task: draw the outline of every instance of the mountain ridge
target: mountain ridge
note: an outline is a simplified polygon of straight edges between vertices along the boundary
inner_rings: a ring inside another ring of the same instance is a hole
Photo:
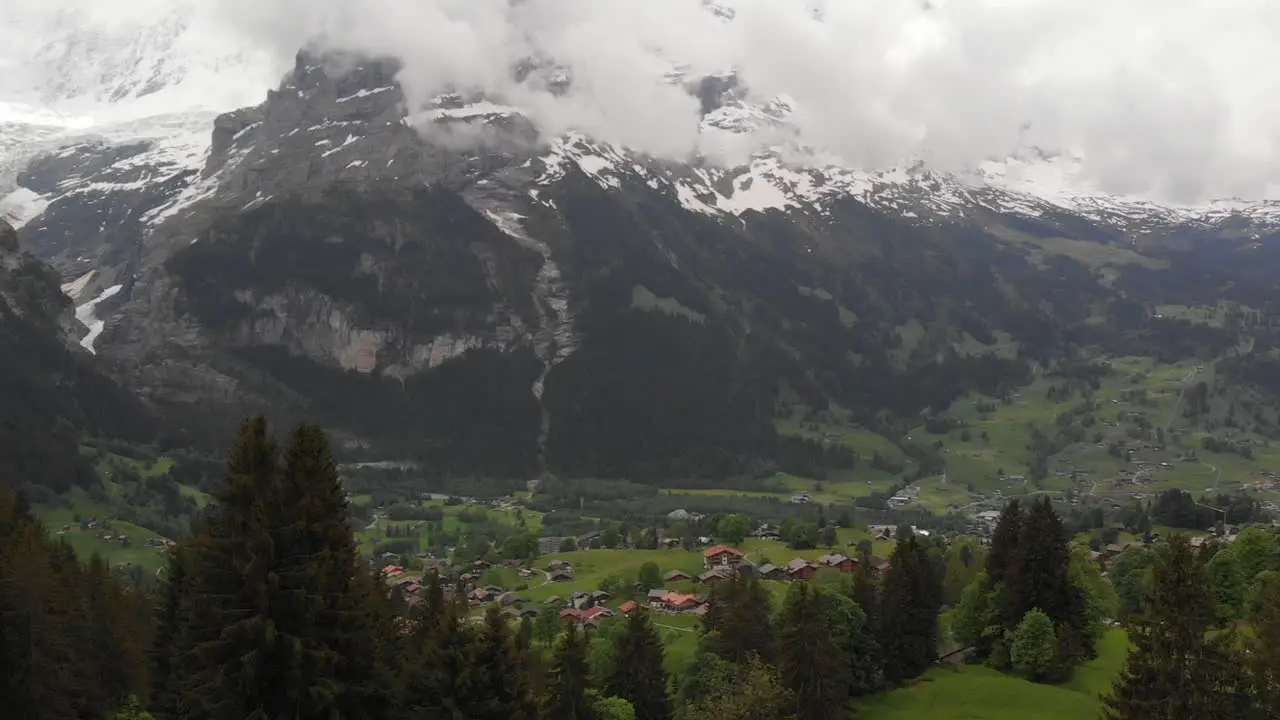
[[[789,165],[787,151],[760,154],[739,169],[657,160],[574,133],[543,140],[520,110],[481,96],[443,95],[421,111],[406,108],[394,60],[355,60],[336,72],[324,58],[301,52],[290,75],[260,103],[203,121],[176,115],[167,140],[121,135],[26,153],[13,173],[39,209],[22,225],[23,242],[60,266],[103,328],[90,345],[115,375],[195,436],[218,444],[241,413],[266,409],[286,420],[314,417],[339,433],[343,450],[357,459],[414,458],[443,473],[531,476],[546,470],[581,476],[727,475],[781,466],[807,472],[836,461],[822,444],[781,437],[773,427],[785,404],[850,407],[855,421],[893,438],[967,393],[1004,394],[1040,370],[1096,353],[1138,349],[1181,357],[1230,345],[1217,331],[1176,328],[1152,309],[1166,303],[1228,298],[1269,314],[1275,234],[1266,202],[1254,216],[1179,214],[1153,206],[1101,200],[1089,213],[1037,197],[922,170],[880,174]],[[786,113],[734,105],[731,87],[698,82],[714,132],[782,120]],[[1270,325],[1242,331],[1260,348]]]

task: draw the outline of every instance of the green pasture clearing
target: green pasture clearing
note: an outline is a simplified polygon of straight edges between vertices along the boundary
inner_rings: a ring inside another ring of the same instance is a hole
[[[967,507],[979,502],[978,498],[973,497],[963,484],[951,481],[944,484],[940,478],[929,478],[915,484],[921,488],[917,503],[927,509],[937,514],[945,514],[953,509]]]
[[[519,525],[518,510],[501,510],[479,505],[445,505],[443,501],[423,501],[416,503],[422,507],[439,507],[443,514],[442,521],[446,532],[464,534],[470,524],[484,524],[482,520],[472,523],[462,522],[458,516],[464,509],[473,516],[483,511],[488,521],[535,534],[541,530],[543,514],[524,508],[522,516],[526,524],[522,529]],[[387,530],[392,527],[403,528],[419,527],[418,537],[426,541],[428,520],[399,520],[393,521],[380,516],[373,526],[356,531],[354,535],[361,550],[367,554],[380,542],[387,539]]]
[[[641,566],[648,562],[655,562],[664,574],[673,570],[680,570],[695,576],[704,571],[702,554],[698,551],[672,550],[602,549],[553,554],[539,557],[534,565],[544,571],[552,561],[558,560],[570,563],[574,569],[574,580],[567,582],[550,583],[536,587],[531,587],[524,595],[534,601],[541,602],[552,596],[564,597],[578,590],[593,591],[598,589],[602,581],[612,576],[620,577],[629,582],[634,580]],[[628,598],[614,599],[619,602]]]
[[[876,471],[866,473],[852,472],[832,472],[830,478],[822,480],[779,472],[769,480],[776,488],[767,490],[742,490],[727,488],[698,488],[694,489],[672,488],[661,489],[662,493],[671,496],[725,497],[747,497],[773,499],[786,502],[794,492],[804,491],[809,493],[815,502],[823,504],[851,504],[859,498],[886,491],[894,485],[896,480],[893,476]]]
[[[1103,268],[1111,266],[1137,265],[1152,269],[1163,269],[1169,266],[1167,261],[1144,256],[1121,246],[1063,237],[1038,237],[1009,228],[996,226],[992,228],[992,234],[1006,242],[1029,248],[1031,259],[1040,264],[1047,266],[1046,255],[1065,256],[1092,268]]]
[[[1256,459],[1249,461],[1232,454],[1209,454],[1200,446],[1205,433],[1187,428],[1180,411],[1180,393],[1189,382],[1212,381],[1212,368],[1191,363],[1161,364],[1148,357],[1123,357],[1107,360],[1112,370],[1093,394],[1093,424],[1085,428],[1083,440],[1054,455],[1049,462],[1050,474],[1033,489],[1054,490],[1077,489],[1081,491],[1123,495],[1174,488],[1202,492],[1213,486],[1217,470],[1222,470],[1222,489],[1239,488],[1257,468],[1280,464],[1280,447],[1250,435]],[[1087,401],[1077,394],[1062,402],[1046,397],[1049,387],[1063,383],[1059,378],[1041,378],[1009,396],[1007,402],[973,395],[957,399],[946,415],[964,425],[943,434],[928,433],[922,426],[909,434],[912,441],[941,447],[949,480],[982,493],[1017,493],[1025,490],[1001,477],[1025,476],[1031,463],[1032,426],[1051,434],[1059,417]],[[1115,488],[1109,483],[1122,473],[1139,467],[1107,452],[1108,442],[1150,442],[1158,429],[1169,427],[1162,450],[1148,450],[1133,459],[1150,461],[1153,482],[1142,488]],[[1179,457],[1195,451],[1205,462],[1178,463]],[[1133,431],[1142,418],[1151,429]],[[1228,401],[1213,395],[1210,401],[1224,406]],[[937,510],[927,497],[922,495],[922,504]],[[1087,476],[1071,481],[1072,471]]]
[[[76,552],[82,562],[87,561],[95,552],[111,565],[136,564],[148,571],[155,572],[165,564],[165,548],[145,547],[145,541],[161,537],[154,532],[131,523],[118,520],[108,520],[110,529],[80,530],[77,516],[82,518],[95,517],[101,520],[109,517],[102,506],[92,503],[85,495],[74,507],[43,508],[38,511],[38,516],[53,538],[66,540]],[[131,546],[125,547],[115,540],[108,542],[101,538],[107,535],[117,537],[124,535],[129,537]]]
[[[699,488],[695,489],[662,489],[660,493],[672,496],[733,496],[782,499],[789,496],[791,491],[755,491],[713,488]]]
[[[859,456],[868,460],[877,453],[889,460],[903,460],[905,456],[901,449],[890,440],[880,435],[847,423],[818,420],[801,421],[796,415],[791,418],[779,419],[774,423],[779,434],[797,436],[822,441],[828,441],[843,445],[856,451]]]
[[[917,683],[858,703],[858,717],[864,720],[916,720],[923,717],[932,720],[1091,720],[1099,716],[1102,706],[1098,694],[1108,692],[1114,678],[1118,676],[1127,652],[1127,638],[1122,630],[1112,629],[1104,636],[1096,659],[1078,668],[1069,683],[1058,686],[1036,684],[980,666],[941,667],[931,671]]]

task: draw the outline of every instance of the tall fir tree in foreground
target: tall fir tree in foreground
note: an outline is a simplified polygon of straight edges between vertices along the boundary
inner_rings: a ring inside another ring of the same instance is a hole
[[[766,662],[774,661],[775,645],[771,622],[771,605],[769,591],[755,578],[736,573],[730,580],[715,585],[712,589],[706,623],[707,629],[713,633],[707,640],[709,648],[719,656],[736,663],[744,663],[752,654]]]
[[[543,699],[543,717],[547,720],[591,720],[592,715],[588,692],[590,684],[586,636],[573,625],[569,623],[553,658],[546,694]]]
[[[665,651],[662,641],[645,610],[637,609],[627,617],[625,626],[615,634],[613,652],[617,661],[605,684],[606,695],[622,698],[630,702],[635,710],[637,720],[669,720],[672,716],[672,708],[667,692],[667,678],[663,665]]]
[[[241,720],[248,717],[332,718],[344,709],[347,717],[362,718],[367,703],[376,708],[366,691],[374,680],[370,664],[377,657],[361,634],[369,632],[367,593],[361,589],[361,568],[347,521],[346,501],[323,432],[314,425],[301,425],[294,434],[282,462],[263,417],[244,423],[229,463],[227,481],[215,497],[217,503],[192,545],[192,580],[181,640],[185,647],[177,665],[184,671],[183,695],[194,716],[214,720]]]
[[[453,600],[447,600],[436,616],[419,616],[419,629],[415,636],[415,652],[402,674],[406,679],[407,689],[401,703],[403,710],[400,716],[406,719],[422,717],[465,718],[470,708],[480,705],[484,699],[476,669],[477,634],[469,622],[466,607]]]
[[[832,720],[845,717],[851,682],[848,655],[830,628],[837,619],[822,589],[804,583],[794,583],[789,588],[779,617],[778,644],[778,672],[783,685],[793,694],[795,714],[799,720]]]
[[[997,585],[1007,583],[1009,573],[1014,566],[1015,558],[1022,535],[1022,529],[1025,517],[1020,500],[1013,499],[1002,510],[991,539],[990,549],[985,560],[985,570],[989,589]]]
[[[1254,710],[1239,657],[1234,650],[1235,636],[1229,633],[1207,638],[1215,618],[1215,600],[1207,571],[1185,536],[1175,535],[1159,550],[1150,587],[1144,598],[1144,613],[1130,628],[1130,639],[1134,647],[1110,695],[1104,699],[1106,720],[1236,720],[1249,717]]]
[[[890,559],[890,566],[881,594],[879,647],[884,661],[884,679],[893,685],[918,676],[935,663],[937,655],[937,626],[941,597],[941,580],[925,549],[914,535],[908,532],[900,536]]]
[[[486,611],[483,628],[479,634],[474,661],[476,673],[476,701],[466,715],[473,720],[536,720],[536,710],[523,653],[518,645],[518,639],[511,631],[495,604]]]
[[[149,662],[151,669],[151,707],[160,720],[182,717],[185,713],[180,684],[181,670],[176,663],[180,658],[173,650],[179,646],[185,626],[185,615],[188,604],[190,553],[185,545],[180,545],[169,552],[163,574],[155,621],[155,628]]]
[[[1067,536],[1060,519],[1047,497],[1032,504],[1022,524],[1019,540],[1010,567],[1006,570],[1004,599],[1006,628],[1015,632],[1028,612],[1038,608],[1052,621],[1058,640],[1058,675],[1065,674],[1070,666],[1093,656],[1093,637],[1086,632],[1085,599],[1081,589],[1072,581],[1070,572],[1071,554]]]
[[[128,703],[130,697],[144,694],[147,679],[144,655],[150,634],[146,599],[134,589],[122,587],[101,559],[94,555],[84,567],[68,543],[51,540],[42,524],[34,518],[27,503],[7,488],[0,488],[0,716],[36,720],[74,720],[105,717]]]

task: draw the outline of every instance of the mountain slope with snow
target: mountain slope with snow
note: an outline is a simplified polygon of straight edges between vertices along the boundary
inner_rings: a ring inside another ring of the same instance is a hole
[[[969,392],[1000,393],[1038,369],[1087,352],[1213,356],[1229,347],[1271,347],[1266,323],[1244,330],[1191,329],[1165,322],[1155,308],[1233,303],[1269,318],[1275,311],[1280,204],[1233,202],[1181,208],[1078,190],[1073,164],[1032,152],[953,175],[919,164],[883,171],[862,170],[802,141],[789,122],[798,109],[790,97],[751,100],[730,71],[699,77],[673,66],[666,82],[687,91],[701,109],[701,154],[677,160],[652,156],[580,131],[543,132],[540,112],[505,96],[457,90],[421,100],[404,91],[399,61],[302,53],[278,82],[240,86],[258,65],[242,56],[190,50],[178,23],[109,33],[102,73],[56,71],[55,55],[80,64],[91,45],[72,22],[66,55],[36,54],[58,80],[46,96],[10,84],[12,141],[0,148],[0,212],[15,220],[28,247],[57,266],[87,334],[76,341],[117,377],[173,416],[174,427],[228,427],[246,411],[268,411],[282,420],[319,419],[340,435],[345,452],[374,459],[418,455],[443,473],[524,476],[547,470],[586,477],[749,472],[765,463],[822,464],[823,450],[777,437],[772,424],[778,402],[837,403],[865,423],[909,422]],[[195,93],[206,71],[254,98],[212,109]],[[517,71],[571,98],[575,79],[560,67],[531,62]],[[148,59],[133,66],[120,60],[135,51]]]

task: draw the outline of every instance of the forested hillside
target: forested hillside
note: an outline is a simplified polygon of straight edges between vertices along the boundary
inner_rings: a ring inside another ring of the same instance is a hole
[[[139,441],[152,441],[160,427],[138,400],[102,372],[76,343],[87,330],[74,318],[71,302],[60,290],[58,275],[48,266],[19,248],[17,234],[0,218],[0,399],[0,486],[27,486],[33,498],[43,501],[73,486],[88,486],[96,480],[90,459],[83,457],[79,446],[85,434]]]

